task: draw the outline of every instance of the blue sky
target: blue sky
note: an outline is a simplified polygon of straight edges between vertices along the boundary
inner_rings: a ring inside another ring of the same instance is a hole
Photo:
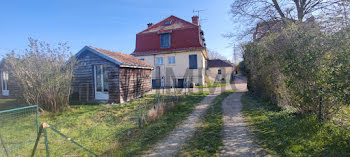
[[[192,10],[205,10],[200,15],[202,28],[205,33],[207,48],[214,50],[220,53],[230,59],[232,58],[232,41],[222,36],[223,34],[240,30],[234,30],[234,24],[229,14],[231,1],[227,0],[173,0],[169,1],[159,0],[76,0],[34,0],[30,1],[8,0],[1,0],[0,5],[0,56],[12,50],[19,52],[27,48],[28,42],[28,37],[45,41],[51,44],[55,44],[59,42],[67,42],[71,46],[71,50],[74,54],[87,45],[130,54],[135,48],[136,33],[146,29],[147,23],[151,22],[156,23],[169,16],[174,15],[185,20],[190,21],[192,16],[196,14]]]

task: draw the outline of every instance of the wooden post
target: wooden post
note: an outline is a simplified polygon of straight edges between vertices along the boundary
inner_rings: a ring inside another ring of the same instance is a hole
[[[41,124],[39,130],[36,141],[35,140],[35,144],[32,152],[31,157],[34,157],[35,153],[36,150],[40,139],[41,135],[43,132],[43,124]]]

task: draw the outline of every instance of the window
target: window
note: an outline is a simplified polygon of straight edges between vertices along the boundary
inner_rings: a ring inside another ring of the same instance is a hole
[[[175,56],[169,56],[168,59],[168,64],[175,64]]]
[[[144,61],[144,58],[143,58],[138,59]]]
[[[2,94],[3,96],[7,96],[9,95],[8,84],[9,77],[8,75],[8,71],[2,71],[1,74],[1,84]]]
[[[197,55],[189,55],[189,69],[197,69]]]
[[[163,57],[156,57],[157,65],[163,65]]]
[[[170,39],[171,37],[170,33],[163,33],[165,34],[160,34],[160,48],[170,48],[170,43],[171,43]]]
[[[218,74],[221,74],[221,69],[218,69]]]
[[[166,25],[170,25],[171,23],[171,21],[169,20],[164,23]]]
[[[96,91],[99,92],[108,92],[109,87],[108,86],[108,73],[106,69],[106,66],[102,65],[95,65],[95,71]]]

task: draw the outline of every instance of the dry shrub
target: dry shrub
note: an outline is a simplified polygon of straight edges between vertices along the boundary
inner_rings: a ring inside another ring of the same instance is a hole
[[[29,105],[39,105],[40,109],[54,112],[62,110],[68,106],[71,87],[72,72],[75,65],[75,59],[73,59],[68,46],[66,43],[60,43],[56,46],[52,47],[48,44],[44,42],[39,42],[29,37],[29,49],[27,49],[22,53],[10,52],[5,58],[8,68],[12,71],[14,79],[16,79],[20,88],[19,99],[21,99]]]
[[[174,102],[170,102],[167,104],[162,103],[159,105],[154,105],[154,107],[152,107],[149,111],[148,109],[147,116],[146,122],[150,122],[155,120],[157,119],[174,108],[175,104]]]

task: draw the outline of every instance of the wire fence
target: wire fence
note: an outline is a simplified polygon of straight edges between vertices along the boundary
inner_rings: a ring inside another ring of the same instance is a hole
[[[71,106],[71,110],[60,113],[62,115],[45,115],[41,116],[41,122],[45,122],[49,125],[51,129],[46,129],[47,135],[48,150],[43,139],[38,144],[35,154],[35,156],[45,156],[48,151],[50,156],[90,156],[94,154],[101,155],[112,148],[115,149],[120,145],[126,136],[132,136],[134,131],[143,127],[149,123],[157,119],[174,107],[178,101],[182,101],[184,97],[181,93],[169,95],[162,95],[162,93],[147,95],[123,104],[99,105],[87,105]],[[74,140],[75,144],[70,140]]]
[[[30,106],[13,109],[2,111],[0,111],[0,156],[25,156],[26,153],[32,149],[35,141],[35,138],[38,132],[39,127],[38,114],[38,105],[33,105],[35,106]]]
[[[94,105],[74,105],[65,111],[58,113],[40,113],[40,122],[48,126],[39,128],[39,119],[38,106],[29,106],[0,112],[0,156],[31,156],[33,152],[38,156],[86,156],[101,155],[111,149],[118,149],[122,144],[125,137],[132,136],[137,129],[141,129],[149,123],[157,119],[183,101],[185,97],[188,93],[180,90],[182,89],[171,89],[173,93],[166,93],[161,88],[156,94],[146,95],[122,104]],[[33,150],[36,140],[39,140],[34,151]]]

